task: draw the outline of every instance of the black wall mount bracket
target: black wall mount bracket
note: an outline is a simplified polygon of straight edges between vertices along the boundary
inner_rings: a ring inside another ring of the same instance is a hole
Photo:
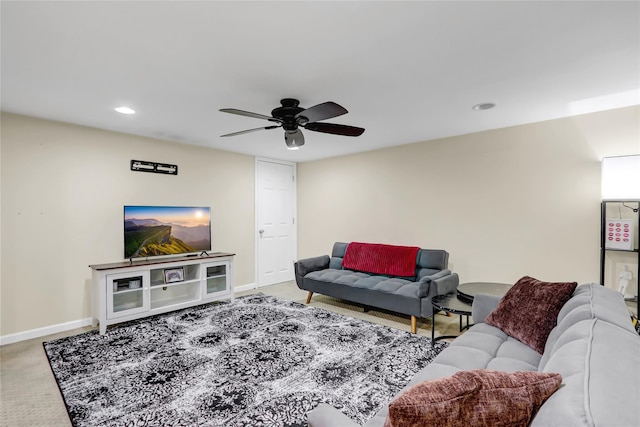
[[[161,163],[147,161],[135,160],[131,160],[130,165],[130,169],[133,171],[148,172],[165,174],[172,175],[178,175],[178,167],[177,165]]]

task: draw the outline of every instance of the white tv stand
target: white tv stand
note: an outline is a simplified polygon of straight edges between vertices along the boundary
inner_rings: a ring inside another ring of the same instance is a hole
[[[93,292],[92,301],[92,326],[99,326],[100,334],[104,334],[109,325],[185,308],[221,299],[234,299],[232,274],[234,254],[218,252],[200,256],[136,261],[129,261],[107,264],[89,265],[92,269]]]

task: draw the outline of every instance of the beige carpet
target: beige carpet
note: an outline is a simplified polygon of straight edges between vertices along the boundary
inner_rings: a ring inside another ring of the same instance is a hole
[[[33,426],[70,426],[66,410],[43,349],[42,342],[88,331],[93,328],[87,327],[0,347],[0,426],[12,427]],[[409,317],[375,310],[364,313],[361,307],[344,301],[320,295],[314,294],[311,305],[316,307],[406,331],[410,330]],[[244,295],[259,292],[304,304],[308,293],[300,290],[292,281],[237,294]],[[458,335],[458,316],[436,315],[436,335]],[[428,319],[418,323],[418,335],[431,336],[431,323]]]

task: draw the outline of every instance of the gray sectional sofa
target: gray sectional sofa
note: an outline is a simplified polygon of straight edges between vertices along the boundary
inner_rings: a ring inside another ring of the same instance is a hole
[[[448,270],[448,252],[441,250],[419,249],[417,253],[413,275],[400,277],[376,274],[364,271],[354,271],[343,268],[343,260],[349,244],[342,242],[336,242],[333,247],[331,257],[327,255],[298,260],[294,265],[296,282],[298,287],[309,292],[307,302],[309,303],[314,292],[364,305],[365,309],[374,308],[387,310],[411,316],[411,331],[416,334],[417,326],[417,318],[426,318],[432,316],[433,310],[431,299],[435,296],[449,293],[455,291],[459,282],[458,275]]]
[[[457,338],[428,365],[416,375],[407,387],[426,381],[450,376],[461,370],[485,369],[510,372],[523,371],[556,372],[562,374],[562,385],[539,409],[530,425],[536,427],[606,426],[619,427],[640,427],[640,337],[633,328],[622,294],[596,284],[586,284],[577,287],[557,316],[557,324],[550,332],[542,354],[483,321],[498,304],[498,298],[486,295],[477,295],[472,308],[474,324],[467,332]],[[334,408],[325,404],[321,404],[308,414],[309,427],[355,427],[359,425]],[[388,413],[387,404],[375,416],[366,423],[366,427],[383,427]],[[522,313],[522,321],[527,322],[527,313]]]

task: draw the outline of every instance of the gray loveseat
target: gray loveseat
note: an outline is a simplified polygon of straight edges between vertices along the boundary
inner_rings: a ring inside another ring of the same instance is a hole
[[[419,249],[416,256],[415,265],[411,276],[380,275],[364,271],[354,271],[343,268],[343,260],[349,244],[337,241],[333,247],[331,257],[327,255],[299,260],[294,264],[296,283],[300,289],[309,291],[307,303],[309,303],[314,292],[364,305],[366,310],[370,307],[387,310],[411,316],[411,331],[416,334],[417,326],[417,318],[426,318],[432,316],[433,310],[431,302],[432,297],[455,291],[459,282],[458,275],[448,270],[448,252],[441,250]]]
[[[417,374],[407,387],[428,380],[450,376],[460,370],[486,369],[509,372],[524,371],[556,372],[562,375],[562,385],[542,406],[529,425],[536,427],[606,426],[619,427],[640,427],[640,337],[633,328],[628,311],[621,294],[597,284],[586,284],[577,287],[572,296],[559,312],[556,325],[548,337],[543,355],[498,329],[483,322],[497,304],[498,298],[485,295],[476,295],[472,310],[475,323],[467,332],[457,338],[426,367]],[[325,404],[321,404],[308,414],[309,427],[355,427],[359,425],[334,408]],[[387,404],[375,416],[366,423],[367,427],[383,427],[388,413]],[[527,315],[522,313],[522,321],[527,322]]]

